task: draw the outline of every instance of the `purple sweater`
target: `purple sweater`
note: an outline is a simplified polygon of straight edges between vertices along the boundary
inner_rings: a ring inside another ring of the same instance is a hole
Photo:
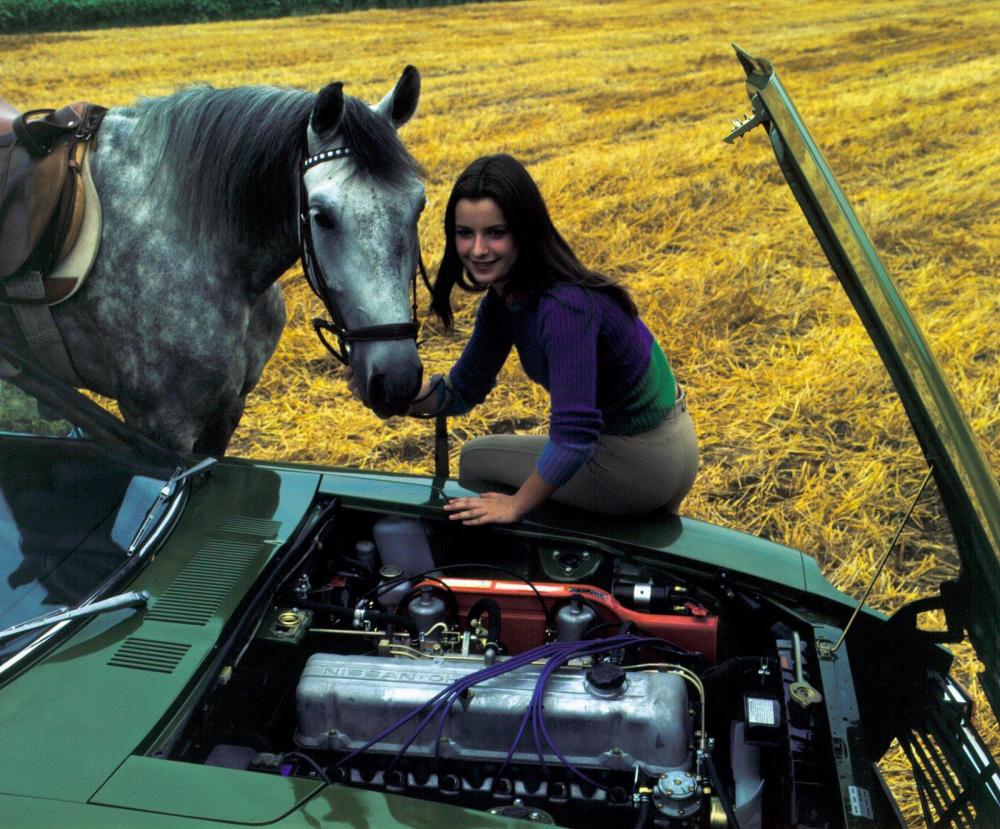
[[[446,414],[464,414],[483,401],[494,386],[499,372],[514,346],[527,375],[549,391],[551,406],[548,442],[537,463],[537,471],[550,486],[562,486],[592,456],[599,434],[637,434],[657,426],[674,406],[676,383],[666,358],[644,323],[626,312],[610,295],[561,282],[542,293],[535,304],[508,306],[494,290],[487,291],[478,308],[473,333],[450,375],[453,397]]]

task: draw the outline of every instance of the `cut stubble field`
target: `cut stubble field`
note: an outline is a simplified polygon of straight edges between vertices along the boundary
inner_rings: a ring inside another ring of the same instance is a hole
[[[402,137],[425,168],[429,205],[421,222],[423,255],[433,273],[442,251],[442,210],[454,175],[480,153],[508,151],[523,159],[537,178],[560,228],[585,262],[618,277],[630,290],[688,392],[701,446],[701,473],[683,511],[693,517],[743,529],[813,553],[836,586],[858,596],[920,483],[925,464],[880,362],[784,183],[762,131],[730,147],[720,140],[748,104],[730,41],[773,63],[923,328],[996,471],[1000,466],[1000,293],[996,285],[1000,238],[1000,143],[995,118],[1000,99],[1000,16],[990,2],[711,2],[567,2],[540,0],[404,11],[378,11],[288,19],[0,38],[1,94],[23,109],[86,99],[114,106],[200,81],[219,86],[259,83],[315,88],[342,79],[347,93],[375,102],[409,62],[424,76],[420,109]],[[283,279],[290,322],[238,429],[231,453],[417,473],[432,470],[432,429],[425,421],[379,420],[350,398],[340,373],[314,336],[308,321],[322,310],[295,267]],[[872,603],[889,612],[958,572],[940,516],[926,497],[876,587]],[[548,397],[529,384],[512,358],[487,403],[452,424],[452,470],[464,439],[495,431],[545,432]],[[446,332],[424,313],[421,349],[427,372],[447,371],[469,332],[475,299],[461,298],[455,332]],[[976,659],[960,646],[958,674],[980,704],[978,724],[996,753],[1000,736],[975,680]],[[910,819],[920,814],[898,754],[885,762]]]

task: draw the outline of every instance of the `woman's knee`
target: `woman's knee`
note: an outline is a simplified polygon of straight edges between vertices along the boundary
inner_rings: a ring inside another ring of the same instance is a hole
[[[459,459],[459,483],[466,488],[478,491],[497,485],[517,488],[531,475],[546,440],[534,436],[488,435],[468,441],[461,449]]]

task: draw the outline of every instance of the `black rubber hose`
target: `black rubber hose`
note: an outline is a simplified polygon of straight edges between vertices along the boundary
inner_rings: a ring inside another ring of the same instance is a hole
[[[407,617],[383,611],[372,609],[366,609],[362,615],[365,620],[377,623],[382,623],[405,627],[412,637],[419,637],[419,632],[414,621]],[[356,611],[352,608],[307,600],[296,602],[298,608],[313,610],[328,613],[341,619],[345,617],[353,619]]]
[[[619,665],[623,664],[625,657],[625,649],[620,649],[609,656],[607,661]],[[619,629],[617,635],[624,635],[629,633],[636,629],[635,623],[631,620],[626,620]]]
[[[718,773],[711,755],[706,753],[704,759],[713,786],[720,799],[731,829],[740,829],[735,813],[733,805]]]
[[[501,629],[501,607],[494,599],[486,597],[477,601],[468,612],[466,621],[467,627],[470,621],[477,618],[484,612],[488,613],[489,622],[487,630],[487,638],[488,642],[498,645],[500,641]]]
[[[652,814],[652,802],[650,797],[647,795],[642,797],[640,801],[639,813],[633,829],[645,829],[649,825]]]
[[[293,603],[298,608],[325,612],[340,617],[344,616],[353,617],[354,613],[354,609],[349,607],[342,606],[306,599],[308,600],[297,600]]]
[[[419,632],[415,622],[408,617],[382,611],[366,610],[363,618],[378,623],[383,623],[403,627],[408,631],[413,638],[419,638]]]

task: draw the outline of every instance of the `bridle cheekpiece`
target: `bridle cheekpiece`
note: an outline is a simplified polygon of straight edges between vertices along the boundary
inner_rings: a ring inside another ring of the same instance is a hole
[[[311,288],[324,304],[330,315],[331,321],[316,317],[311,322],[319,339],[337,360],[345,365],[350,365],[351,342],[374,341],[398,339],[416,339],[419,329],[417,317],[417,295],[416,272],[412,276],[412,317],[409,323],[393,323],[349,329],[328,290],[321,265],[315,256],[304,176],[306,171],[322,163],[343,159],[353,154],[349,147],[343,146],[330,149],[305,158],[300,165],[299,193],[300,197],[299,230],[300,252],[304,273]],[[420,255],[418,246],[418,265],[424,281],[430,291],[430,284]],[[327,339],[326,331],[336,337],[336,346]]]

